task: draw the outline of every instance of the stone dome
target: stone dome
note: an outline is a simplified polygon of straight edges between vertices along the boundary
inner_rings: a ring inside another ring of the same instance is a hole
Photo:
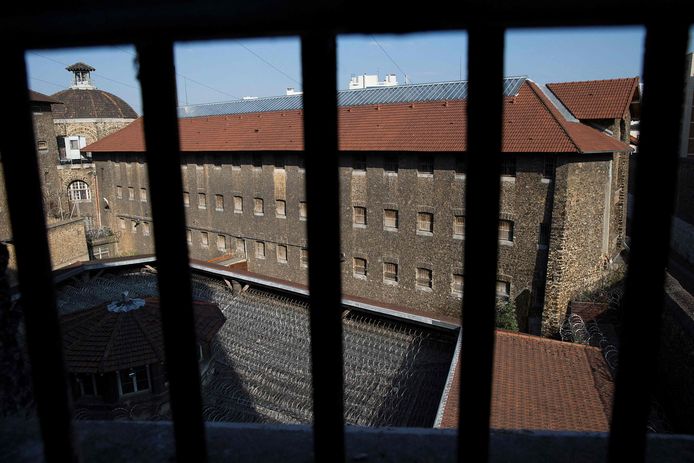
[[[103,90],[93,89],[71,89],[73,88],[54,93],[52,97],[62,102],[62,105],[53,105],[53,110],[54,118],[59,119],[74,119],[113,118],[136,119],[138,116],[131,106],[119,97]]]

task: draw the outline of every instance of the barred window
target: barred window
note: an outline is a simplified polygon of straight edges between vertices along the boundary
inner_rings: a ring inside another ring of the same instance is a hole
[[[201,245],[204,247],[208,247],[209,245],[209,237],[207,232],[200,232],[201,236]]]
[[[502,176],[515,177],[516,175],[516,158],[513,156],[506,156],[502,159],[501,174]]]
[[[304,248],[302,248],[300,252],[300,265],[305,268],[308,267],[309,264],[308,249]]]
[[[453,274],[452,276],[451,287],[451,292],[455,295],[462,295],[464,283],[464,278],[462,274]]]
[[[419,212],[417,218],[417,231],[427,233],[433,233],[433,214],[424,212]]]
[[[276,215],[283,218],[286,217],[286,201],[284,200],[276,200]]]
[[[255,244],[255,257],[257,258],[264,259],[265,257],[265,243],[260,241],[256,241]]]
[[[147,190],[144,188],[140,188],[140,201],[143,202],[147,202]]]
[[[306,202],[300,200],[299,205],[299,216],[301,220],[305,220],[307,217],[307,206]]]
[[[224,199],[223,195],[221,195],[217,194],[216,196],[215,194],[215,210],[218,211],[224,211]]]
[[[243,198],[240,196],[234,196],[234,212],[238,213],[242,213],[243,211]]]
[[[506,220],[499,220],[499,240],[506,241],[513,241],[514,225],[512,221]]]
[[[366,155],[361,154],[357,154],[353,156],[353,170],[357,172],[365,172],[367,167],[367,164]]]
[[[123,197],[123,195],[122,186],[116,186],[116,195],[117,199],[122,199]]]
[[[384,172],[388,174],[397,174],[398,172],[399,164],[398,155],[386,155],[384,158]]]
[[[388,230],[397,230],[399,224],[398,211],[391,209],[384,209],[384,228]]]
[[[198,208],[201,209],[206,209],[207,206],[206,195],[205,193],[198,193]]]
[[[264,213],[264,202],[262,198],[254,198],[254,214],[257,215],[263,215]]]
[[[135,196],[134,189],[133,187],[128,187],[128,192],[130,202],[135,200]]]
[[[425,268],[416,268],[416,286],[421,289],[425,288],[432,289],[432,270]]]
[[[183,193],[183,202],[185,207],[189,207],[190,205],[190,197],[189,192],[185,191]]]
[[[420,155],[418,158],[418,175],[430,175],[434,173],[434,160],[433,156],[429,155]]]
[[[358,277],[366,277],[367,273],[367,263],[366,259],[360,258],[353,258],[353,274]]]
[[[75,180],[69,184],[68,189],[68,193],[70,201],[79,202],[87,202],[91,201],[91,192],[87,183],[83,181],[79,180]]]
[[[385,282],[398,282],[398,264],[385,262],[383,264],[383,278]]]
[[[453,233],[455,237],[463,237],[465,233],[465,219],[463,215],[455,215],[454,217],[453,228]]]
[[[285,245],[277,245],[276,249],[277,259],[278,262],[285,263],[287,262],[287,246]]]
[[[508,298],[510,295],[510,283],[508,282],[497,280],[496,285],[496,293],[497,297],[504,298]]]
[[[217,249],[220,251],[226,251],[227,247],[226,238],[226,236],[222,235],[217,235]]]
[[[357,225],[367,225],[367,213],[365,207],[353,206],[353,223]]]

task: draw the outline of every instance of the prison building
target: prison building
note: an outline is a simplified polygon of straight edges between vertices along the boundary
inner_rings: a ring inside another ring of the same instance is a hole
[[[458,314],[464,289],[463,246],[465,235],[465,211],[467,83],[419,84],[338,92],[341,209],[342,285],[345,294],[441,314]],[[524,77],[504,79],[504,125],[497,291],[499,298],[514,300],[521,330],[551,334],[559,328],[571,296],[599,281],[611,259],[620,252],[625,198],[619,191],[615,167],[629,146],[606,133],[581,122],[546,88]],[[186,206],[190,254],[196,259],[233,262],[245,258],[248,271],[305,285],[307,278],[306,210],[301,95],[181,108],[179,121],[184,189],[180,198]],[[124,254],[152,254],[153,248],[142,118],[125,128],[85,148],[95,159],[101,192],[110,207],[101,213],[104,224],[122,232],[117,252]]]

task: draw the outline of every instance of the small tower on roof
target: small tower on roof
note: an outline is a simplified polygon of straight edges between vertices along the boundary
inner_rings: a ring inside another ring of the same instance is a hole
[[[71,89],[88,90],[92,90],[97,88],[91,83],[91,72],[96,70],[91,66],[81,62],[79,62],[67,67],[66,70],[73,72],[74,76],[72,86],[71,84]]]

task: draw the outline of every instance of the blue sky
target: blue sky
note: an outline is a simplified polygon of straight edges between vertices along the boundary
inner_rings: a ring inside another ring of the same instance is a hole
[[[229,100],[246,96],[282,95],[287,87],[301,88],[300,42],[295,36],[289,38],[211,42],[181,43],[175,46],[179,104],[193,104]],[[546,82],[612,78],[641,75],[644,28],[623,28],[511,30],[506,35],[505,75],[526,75],[538,82]],[[459,32],[391,36],[341,36],[338,40],[338,88],[346,88],[351,74],[397,73],[399,82],[404,82],[404,72],[411,83],[466,79],[467,34]],[[69,86],[71,74],[63,68],[79,60],[96,67],[93,77],[97,87],[120,96],[141,113],[139,87],[135,78],[134,47],[121,46],[108,48],[40,50],[27,53],[27,59],[31,89],[50,95]],[[689,51],[694,51],[690,40]]]

